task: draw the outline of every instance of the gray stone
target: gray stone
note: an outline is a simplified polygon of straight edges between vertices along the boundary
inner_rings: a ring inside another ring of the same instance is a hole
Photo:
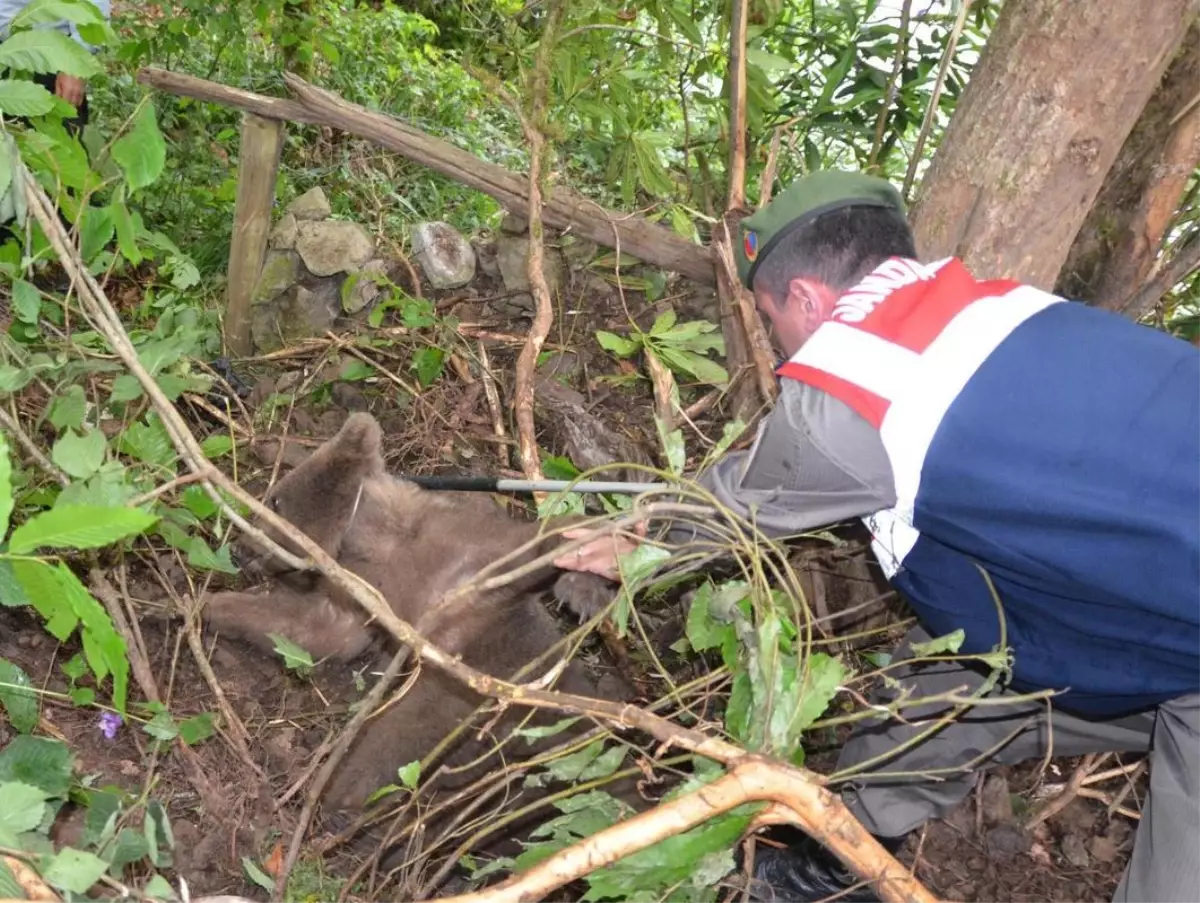
[[[377,257],[363,265],[359,271],[359,275],[350,289],[345,295],[342,302],[343,309],[350,314],[356,313],[374,304],[382,292],[380,284],[371,275],[376,274],[386,276],[388,267],[386,261]]]
[[[485,242],[477,241],[471,243],[475,254],[478,271],[491,278],[496,278],[501,275],[497,259],[496,243],[492,241]]]
[[[1013,808],[1007,780],[1002,775],[994,774],[987,777],[982,788],[981,801],[982,816],[985,824],[990,826],[1012,822],[1014,818]]]
[[[356,271],[375,256],[374,242],[364,228],[356,223],[340,221],[300,222],[299,227],[299,236],[296,242],[296,249],[309,272],[318,276],[327,276]]]
[[[530,288],[527,272],[528,238],[502,235],[497,238],[497,261],[505,289],[510,292],[528,292]],[[542,271],[552,298],[559,292],[563,283],[564,270],[561,256],[551,248],[544,248]]]
[[[252,310],[251,329],[255,346],[262,351],[276,350],[301,339],[322,335],[334,325],[340,308],[340,279],[318,279],[294,286],[270,302],[256,305]]]
[[[528,222],[525,218],[513,213],[507,213],[501,223],[501,230],[506,233],[516,235],[524,235],[528,230]]]
[[[1072,865],[1078,868],[1086,868],[1089,863],[1089,855],[1083,841],[1079,835],[1072,833],[1064,836],[1060,843],[1060,850],[1065,860]]]
[[[332,209],[321,187],[316,186],[293,200],[286,208],[286,212],[293,214],[297,220],[315,221],[324,219],[331,215]]]
[[[256,306],[270,302],[291,287],[299,277],[300,269],[300,256],[293,251],[285,250],[283,251],[268,251],[252,296],[252,304]]]
[[[274,226],[268,237],[268,247],[277,250],[289,250],[294,249],[298,235],[298,226],[296,216],[288,211]]]
[[[587,266],[596,256],[599,250],[599,245],[595,242],[572,235],[565,235],[560,240],[561,250],[569,268],[573,269],[581,269]]]
[[[434,289],[449,289],[464,286],[474,278],[476,265],[475,253],[468,241],[446,222],[424,222],[414,226],[412,232],[412,245],[414,254]]]

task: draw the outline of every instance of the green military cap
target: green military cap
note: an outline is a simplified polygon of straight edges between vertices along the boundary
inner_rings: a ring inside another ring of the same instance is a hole
[[[750,289],[755,269],[784,236],[825,213],[849,206],[893,207],[904,215],[904,203],[899,193],[887,180],[859,173],[828,170],[806,175],[790,186],[761,210],[739,223],[739,239],[734,248],[739,277],[746,287]]]

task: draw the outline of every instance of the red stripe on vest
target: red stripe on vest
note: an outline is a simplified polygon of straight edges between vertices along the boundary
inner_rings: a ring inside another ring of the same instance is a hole
[[[781,365],[777,370],[778,375],[794,379],[819,389],[844,402],[870,422],[875,428],[879,428],[890,404],[887,400],[861,387],[827,372],[804,364],[788,361]]]
[[[958,313],[978,299],[1004,293],[1018,287],[1019,283],[1001,280],[985,282],[977,281],[958,259],[951,259],[939,269],[932,280],[917,282],[893,291],[860,323],[848,324],[920,354],[924,351]]]
[[[859,322],[837,321],[844,325],[878,337],[917,354],[922,354],[944,329],[961,311],[982,298],[1000,296],[1019,287],[1020,283],[1007,280],[977,281],[959,259],[951,259],[938,269],[932,279],[918,281],[891,291]],[[821,369],[792,360],[777,368],[778,375],[809,384],[848,404],[878,429],[890,405],[889,401],[855,383]],[[856,287],[849,290],[846,295],[855,293]]]

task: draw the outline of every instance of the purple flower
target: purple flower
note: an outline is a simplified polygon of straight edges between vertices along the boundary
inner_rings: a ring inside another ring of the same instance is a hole
[[[106,738],[110,740],[114,739],[119,728],[123,722],[121,716],[115,713],[109,712],[104,712],[100,715],[99,722],[99,728]]]

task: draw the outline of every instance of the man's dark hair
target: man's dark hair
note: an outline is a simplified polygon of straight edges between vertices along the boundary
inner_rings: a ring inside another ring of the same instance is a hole
[[[893,256],[916,258],[914,238],[905,218],[898,210],[882,207],[857,206],[843,208],[824,214],[782,238],[779,244],[771,249],[754,274],[754,287],[766,289],[780,304],[787,297],[789,281],[800,276],[817,279],[838,291],[848,290],[881,263]]]

